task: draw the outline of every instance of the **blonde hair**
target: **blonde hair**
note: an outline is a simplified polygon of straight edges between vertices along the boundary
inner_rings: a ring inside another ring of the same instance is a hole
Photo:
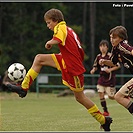
[[[61,11],[57,9],[53,8],[49,10],[44,14],[44,20],[49,19],[50,19],[55,22],[57,21],[58,22],[64,21],[64,17]]]

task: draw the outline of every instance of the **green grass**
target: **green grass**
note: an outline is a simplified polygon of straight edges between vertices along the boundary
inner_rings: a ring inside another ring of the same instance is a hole
[[[58,94],[51,94],[43,93],[39,94],[39,98],[38,99],[36,93],[28,93],[28,95],[24,98],[20,98],[17,94],[13,93],[8,93],[4,92],[6,93],[1,93],[1,124],[0,131],[54,131],[98,131],[96,132],[101,131],[99,127],[100,125],[87,111],[83,106],[76,102],[74,96],[59,97],[55,96]],[[133,115],[129,114],[127,110],[116,102],[111,100],[107,99],[107,102],[109,110],[113,119],[113,123],[111,125],[111,131],[133,131]],[[102,109],[99,102],[99,97],[97,96],[92,98],[91,98],[97,105],[102,112]]]

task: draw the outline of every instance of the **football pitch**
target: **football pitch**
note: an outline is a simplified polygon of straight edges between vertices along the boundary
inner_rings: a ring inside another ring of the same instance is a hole
[[[37,93],[33,93],[29,92],[25,98],[21,98],[15,93],[13,93],[1,92],[1,97],[0,95],[1,101],[1,121],[0,131],[34,131],[51,132],[49,131],[55,132],[59,131],[60,132],[75,131],[80,132],[80,131],[85,132],[89,132],[94,131],[98,132],[103,130],[100,129],[100,125],[87,111],[84,107],[77,102],[76,101],[73,95],[69,96],[61,97],[57,97],[57,94],[40,93],[38,98],[36,94]],[[133,130],[133,115],[129,114],[127,110],[116,102],[117,101],[107,99],[107,103],[112,119],[113,117],[113,122],[111,125],[111,131],[125,131],[132,132]],[[103,111],[100,104],[98,95],[97,95],[90,100],[94,101],[101,111]]]

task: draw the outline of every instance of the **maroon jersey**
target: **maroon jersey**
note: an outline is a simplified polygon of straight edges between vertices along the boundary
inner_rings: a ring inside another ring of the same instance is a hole
[[[132,49],[133,51],[133,47],[128,44],[127,40],[123,40],[125,41],[122,41],[116,46],[112,48],[112,54],[111,59],[114,64],[117,64],[117,62],[121,62],[124,66],[125,67],[131,72],[132,75],[133,73],[133,56],[131,54]]]
[[[105,69],[110,68],[109,66],[105,65],[101,66],[99,63],[100,58],[101,59],[104,59],[109,60],[111,55],[112,54],[108,52],[103,58],[102,55],[103,54],[98,54],[94,62],[93,67],[96,67],[99,71],[100,69],[100,78],[99,76],[97,84],[104,86],[107,86],[114,87],[116,83],[115,72],[115,71],[110,72],[112,73],[107,73],[106,74]]]

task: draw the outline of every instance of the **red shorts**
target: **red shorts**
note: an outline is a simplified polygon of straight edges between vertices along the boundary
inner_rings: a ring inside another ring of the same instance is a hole
[[[83,74],[75,76],[70,75],[70,73],[68,73],[66,66],[61,54],[52,54],[52,57],[55,63],[58,70],[62,72],[62,80],[63,84],[67,86],[73,91],[74,91],[78,92],[83,91],[84,82],[84,78]]]

